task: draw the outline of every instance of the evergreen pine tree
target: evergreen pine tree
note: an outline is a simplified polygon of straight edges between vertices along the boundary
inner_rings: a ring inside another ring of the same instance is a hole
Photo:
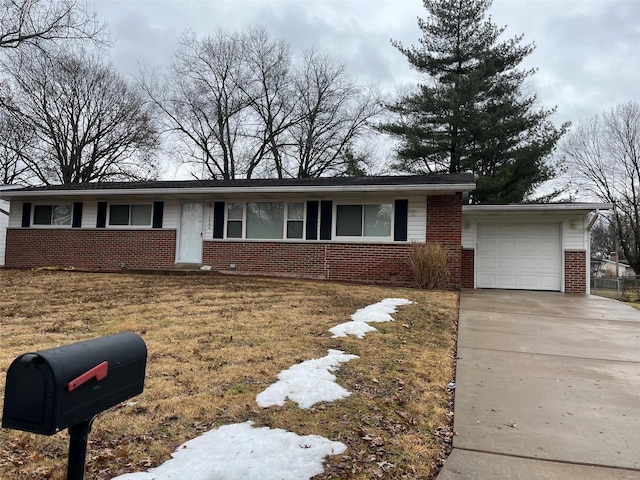
[[[536,71],[518,68],[523,59],[533,51],[534,45],[521,45],[522,35],[502,42],[499,38],[505,29],[496,27],[486,15],[493,0],[423,0],[428,16],[417,21],[423,35],[418,46],[406,47],[397,42],[392,42],[407,58],[412,67],[425,75],[425,82],[419,85],[416,93],[405,96],[389,108],[395,115],[395,120],[380,126],[380,130],[397,137],[400,141],[394,169],[406,173],[457,173],[469,171],[475,173],[477,186],[471,197],[473,203],[510,203],[523,201],[541,183],[553,177],[554,169],[547,161],[567,125],[557,128],[547,119],[555,110],[537,109],[537,95],[525,93],[525,80]]]

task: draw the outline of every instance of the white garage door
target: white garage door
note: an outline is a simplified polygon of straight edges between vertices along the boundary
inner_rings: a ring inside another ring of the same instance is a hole
[[[479,223],[477,233],[476,272],[476,283],[478,288],[493,288],[561,291],[562,264],[561,259],[560,224],[532,224],[528,225],[516,224],[483,224]]]

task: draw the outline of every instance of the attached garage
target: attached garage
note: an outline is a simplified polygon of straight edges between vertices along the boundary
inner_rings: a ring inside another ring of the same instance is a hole
[[[477,223],[477,288],[525,289],[530,290],[561,290],[562,266],[560,223],[531,224],[527,225],[519,224]]]
[[[532,204],[528,205],[473,205],[463,206],[462,255],[462,288],[488,288],[557,291],[571,293],[587,293],[589,286],[590,226],[598,211],[610,208],[607,204]]]

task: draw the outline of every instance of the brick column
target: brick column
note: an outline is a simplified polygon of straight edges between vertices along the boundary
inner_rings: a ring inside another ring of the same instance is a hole
[[[460,289],[461,282],[462,234],[462,193],[457,193],[450,195],[435,195],[427,197],[427,216],[426,239],[427,243],[437,243],[446,251],[449,259],[450,282],[449,287],[456,290]]]
[[[565,280],[564,281],[565,293],[573,293],[586,294],[587,276],[586,255],[586,251],[582,250],[575,251],[567,250],[564,253]]]
[[[461,268],[461,288],[471,288],[471,289],[475,287],[475,249],[462,249]]]

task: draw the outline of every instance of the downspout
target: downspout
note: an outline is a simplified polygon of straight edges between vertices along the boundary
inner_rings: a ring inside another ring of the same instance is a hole
[[[600,210],[596,209],[593,216],[589,221],[587,228],[587,260],[586,258],[587,266],[586,264],[587,272],[587,290],[586,294],[590,296],[591,288],[591,231],[595,223],[600,215]]]
[[[593,216],[589,222],[587,227],[587,231],[590,232],[600,215],[600,210],[598,209],[596,209]]]

